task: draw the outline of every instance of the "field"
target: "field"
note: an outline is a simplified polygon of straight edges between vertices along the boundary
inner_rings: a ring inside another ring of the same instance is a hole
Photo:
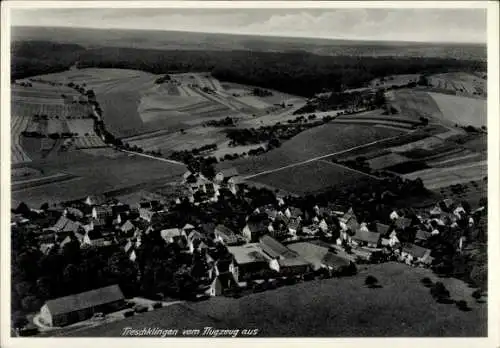
[[[398,136],[404,134],[404,132],[394,129],[361,125],[331,124],[321,126],[310,129],[299,134],[286,142],[279,148],[259,156],[240,159],[233,161],[224,162],[219,165],[222,168],[234,166],[238,168],[240,174],[247,175],[277,168],[313,158],[323,156],[333,155],[336,153],[355,147],[365,145],[386,138]]]
[[[296,166],[268,174],[263,174],[250,180],[275,188],[285,191],[300,195],[318,192],[330,187],[339,187],[353,184],[368,177],[363,174],[325,160],[319,160]]]
[[[74,151],[58,154],[57,158],[31,162],[29,167],[38,170],[43,170],[44,174],[40,179],[59,173],[63,173],[77,177],[69,181],[61,181],[59,177],[52,177],[52,181],[43,185],[18,189],[13,188],[12,197],[12,204],[16,205],[24,201],[34,206],[38,206],[45,202],[53,203],[81,198],[91,194],[100,194],[107,192],[133,188],[138,190],[151,184],[158,183],[164,184],[170,180],[176,180],[185,170],[184,165],[177,165],[150,159],[140,156],[121,153],[116,154],[116,151],[108,148],[92,154],[81,151]],[[110,155],[104,155],[105,150]]]
[[[456,96],[438,93],[428,93],[434,99],[446,120],[465,126],[470,125],[477,127],[486,126],[487,124],[487,105],[486,100],[474,98],[470,98],[461,96]]]
[[[432,75],[429,79],[429,81],[433,87],[445,91],[450,92],[457,95],[486,98],[487,94],[487,81],[479,76],[462,72],[455,73],[448,73]]]
[[[56,133],[58,134],[71,132],[83,137],[94,134],[94,122],[89,116],[92,112],[91,106],[73,101],[80,95],[70,88],[55,82],[35,82],[36,78],[31,83],[31,87],[12,84],[11,121],[11,139],[12,163],[15,164],[27,162],[40,156],[42,152],[48,152],[58,143],[48,138],[35,138],[29,139],[21,135],[22,131],[37,132],[44,136]]]
[[[358,274],[352,277],[312,281],[255,294],[251,294],[238,299],[219,297],[196,303],[183,303],[100,326],[73,332],[69,331],[61,336],[98,337],[120,337],[125,327],[200,328],[210,326],[216,328],[240,328],[258,329],[260,337],[423,337],[483,337],[487,335],[487,304],[474,302],[470,294],[475,290],[458,280],[450,278],[439,279],[428,270],[420,268],[410,268],[403,264],[393,263],[375,265],[361,266]],[[443,282],[455,300],[465,300],[472,309],[467,312],[460,311],[454,304],[440,304],[433,299],[429,292],[420,282],[424,277]],[[375,276],[382,287],[378,289],[367,288],[363,283],[368,274]]]
[[[439,168],[424,169],[424,170],[414,172],[403,176],[406,178],[413,179],[419,178],[423,180],[425,187],[432,190],[457,184],[467,183],[472,180],[480,180],[487,176],[488,173],[487,168],[487,160],[481,161],[472,161],[467,163]]]
[[[443,120],[443,116],[435,100],[425,91],[417,90],[402,89],[402,90],[391,91],[387,93],[387,98],[395,108],[399,111],[402,116],[418,121],[420,120],[420,117],[425,117],[431,119]]]

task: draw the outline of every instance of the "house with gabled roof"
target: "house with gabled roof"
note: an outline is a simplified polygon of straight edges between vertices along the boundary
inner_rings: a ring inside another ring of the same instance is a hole
[[[56,223],[51,229],[55,231],[55,232],[59,234],[64,233],[74,233],[78,232],[82,230],[82,224],[76,221],[71,220],[66,217],[63,214]]]
[[[354,232],[359,229],[359,224],[356,216],[352,208],[350,208],[343,216],[339,218],[339,222],[342,230],[349,230],[353,232]]]
[[[378,247],[381,237],[380,233],[376,232],[372,232],[368,230],[359,228],[356,232],[355,235],[351,237],[352,239],[353,244],[363,246],[374,248]]]
[[[109,286],[80,293],[49,300],[45,302],[40,311],[40,321],[47,326],[56,327],[66,326],[71,324],[91,318],[94,314],[99,312],[103,313],[107,313],[120,310],[125,307],[125,298],[118,284]]]
[[[432,263],[431,250],[426,248],[424,248],[414,244],[406,244],[401,251],[401,258],[407,262],[407,263],[416,262],[428,265]]]
[[[221,240],[224,244],[229,246],[234,245],[241,244],[242,240],[229,228],[223,225],[218,224],[220,225],[216,225],[214,229],[214,233],[217,239]]]
[[[311,243],[305,242],[300,242],[298,243],[293,243],[288,245],[288,248],[296,252],[304,259],[312,265],[313,270],[317,271],[322,268],[327,268],[338,271],[351,265],[350,261],[332,253],[329,248],[319,245]]]
[[[265,277],[266,274],[270,276],[274,272],[279,272],[279,267],[274,259],[265,254],[257,243],[252,243],[239,246],[229,246],[228,250],[232,257],[232,261],[229,266],[229,272],[233,274],[235,283],[239,283],[253,279],[259,279]]]
[[[299,275],[304,274],[311,270],[310,264],[305,260],[296,252],[290,249],[270,236],[266,235],[260,238],[259,245],[265,254],[271,258],[277,260],[280,268],[280,273],[290,276],[291,275]]]
[[[182,230],[178,228],[168,228],[170,229],[165,229],[160,231],[161,236],[168,244],[173,243],[177,243],[184,239],[188,240],[187,239],[187,234]]]

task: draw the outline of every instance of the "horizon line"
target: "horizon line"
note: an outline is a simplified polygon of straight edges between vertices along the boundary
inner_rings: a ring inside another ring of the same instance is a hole
[[[238,36],[255,36],[259,37],[284,38],[309,39],[315,39],[335,41],[357,41],[372,42],[395,43],[435,44],[457,44],[480,45],[487,46],[487,39],[485,42],[457,41],[430,41],[408,40],[393,40],[381,39],[347,38],[337,38],[317,36],[316,37],[308,36],[278,35],[251,33],[238,33],[210,31],[203,31],[175,29],[154,29],[132,28],[124,28],[120,27],[106,28],[79,26],[73,26],[57,25],[51,26],[29,25],[12,25],[11,28],[54,28],[81,29],[100,30],[104,31],[111,30],[150,31],[161,32],[176,32],[200,34],[214,34]]]

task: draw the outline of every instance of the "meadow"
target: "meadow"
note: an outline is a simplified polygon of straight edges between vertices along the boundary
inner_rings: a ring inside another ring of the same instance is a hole
[[[250,294],[238,299],[221,297],[216,297],[206,301],[194,303],[184,303],[92,328],[67,333],[60,336],[91,337],[119,337],[125,327],[142,327],[146,324],[152,327],[185,328],[210,326],[216,328],[242,328],[259,329],[258,337],[465,337],[483,337],[487,335],[487,303],[475,303],[471,295],[474,290],[461,281],[450,278],[438,278],[427,269],[410,267],[399,263],[385,263],[376,265],[359,266],[359,274],[349,277],[311,281],[254,294]],[[460,311],[454,304],[442,304],[435,301],[428,289],[420,283],[424,277],[443,282],[454,300],[466,300],[472,311]],[[368,275],[376,276],[381,287],[377,289],[366,288],[364,281]]]

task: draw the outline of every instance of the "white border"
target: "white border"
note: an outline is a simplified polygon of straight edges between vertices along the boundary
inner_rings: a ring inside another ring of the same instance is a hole
[[[498,294],[500,275],[497,267],[500,255],[499,214],[499,196],[500,178],[498,165],[500,160],[499,143],[500,136],[499,121],[499,46],[498,39],[499,27],[498,22],[499,18],[498,3],[494,1],[443,1],[439,2],[423,1],[391,1],[363,2],[345,1],[331,2],[317,1],[313,2],[299,1],[209,1],[156,1],[152,2],[126,1],[6,1],[2,3],[1,22],[2,26],[1,87],[1,110],[0,125],[2,145],[0,149],[1,167],[1,184],[0,188],[1,206],[1,231],[0,235],[2,276],[1,281],[1,336],[0,347],[87,347],[91,345],[107,345],[115,343],[120,346],[129,347],[147,344],[153,346],[173,344],[195,347],[207,347],[212,345],[221,348],[236,344],[240,347],[252,347],[256,344],[275,347],[281,345],[288,348],[307,346],[331,347],[332,343],[348,347],[356,347],[360,345],[400,347],[447,346],[458,348],[483,347],[487,348],[500,347],[499,332],[500,324],[498,320],[499,309]],[[488,148],[489,247],[489,271],[488,324],[489,338],[414,338],[410,339],[396,338],[367,338],[345,339],[341,338],[275,339],[262,338],[258,339],[217,339],[179,338],[175,339],[135,338],[122,339],[118,338],[73,338],[10,338],[10,217],[10,116],[10,89],[10,25],[9,10],[15,8],[165,8],[308,8],[312,9],[331,8],[487,8],[488,12]]]

